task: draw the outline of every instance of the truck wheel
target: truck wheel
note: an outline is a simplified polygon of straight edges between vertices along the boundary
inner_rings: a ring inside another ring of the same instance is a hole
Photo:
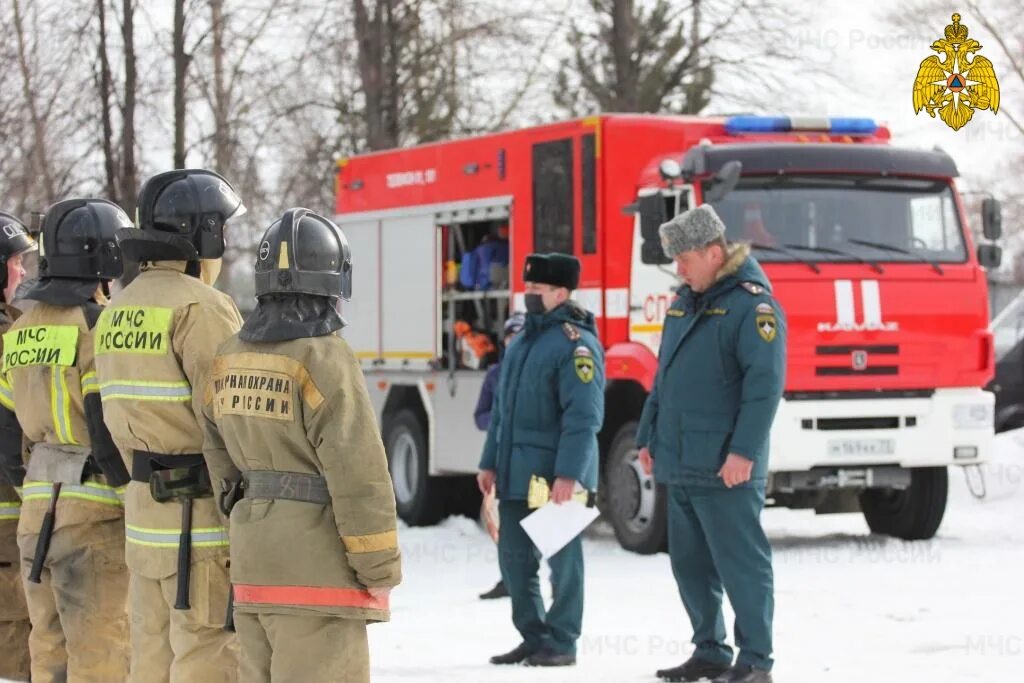
[[[620,545],[627,550],[642,554],[652,554],[666,549],[666,495],[664,487],[656,485],[653,478],[644,474],[638,459],[638,451],[634,442],[637,426],[637,421],[629,421],[617,431],[608,453],[604,476],[607,487],[605,509]]]
[[[440,521],[444,513],[443,482],[429,475],[429,466],[424,427],[416,414],[408,409],[403,409],[387,420],[384,439],[396,500],[398,516],[411,526],[431,525]]]
[[[864,516],[872,532],[887,535],[906,540],[924,540],[932,538],[938,530],[944,515],[948,492],[948,473],[945,467],[912,468],[910,487],[904,490],[888,489],[870,489],[861,494],[860,501]]]

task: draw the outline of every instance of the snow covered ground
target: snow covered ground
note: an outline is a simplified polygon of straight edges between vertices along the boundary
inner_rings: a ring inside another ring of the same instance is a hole
[[[870,535],[860,515],[815,516],[811,511],[767,510],[763,519],[773,546],[776,582],[775,677],[780,683],[841,682],[1024,681],[1024,431],[1000,436],[997,457],[985,468],[989,496],[981,502],[971,497],[960,470],[951,471],[951,501],[937,539],[914,544]],[[402,529],[406,579],[393,596],[393,622],[370,627],[374,680],[381,683],[430,682],[607,682],[654,681],[654,670],[682,662],[691,652],[689,626],[677,594],[666,555],[643,557],[620,550],[607,527],[591,529],[586,545],[587,601],[578,664],[574,669],[544,670],[488,666],[487,658],[519,643],[510,621],[508,600],[482,602],[475,597],[498,578],[495,550],[482,530],[466,518],[453,518],[434,528]]]

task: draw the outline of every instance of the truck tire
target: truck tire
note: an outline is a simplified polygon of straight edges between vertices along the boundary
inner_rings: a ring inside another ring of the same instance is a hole
[[[429,464],[424,427],[416,413],[408,409],[402,409],[387,420],[383,438],[395,493],[398,516],[411,526],[422,526],[436,524],[444,515],[444,482],[429,475]]]
[[[653,478],[643,474],[634,440],[638,423],[630,420],[617,431],[609,449],[604,471],[604,479],[607,488],[603,510],[612,526],[618,541],[624,549],[641,554],[652,554],[667,549],[667,536],[666,493],[663,486],[656,485]]]
[[[948,473],[945,467],[912,468],[910,487],[904,490],[888,489],[867,489],[860,497],[862,511],[870,529],[874,533],[887,535],[906,540],[924,540],[932,538],[936,533],[944,516],[948,493]]]

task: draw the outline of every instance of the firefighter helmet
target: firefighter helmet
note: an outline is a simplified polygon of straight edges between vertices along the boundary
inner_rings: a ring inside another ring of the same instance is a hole
[[[278,293],[301,293],[350,300],[352,285],[352,262],[349,244],[342,230],[331,221],[304,208],[291,208],[268,228],[260,243],[255,269],[255,293],[257,297]]]
[[[0,211],[0,292],[7,287],[7,262],[9,258],[36,249],[36,244],[29,235],[27,227],[16,217],[12,214]]]
[[[220,259],[225,249],[224,226],[229,219],[244,214],[246,210],[240,198],[227,180],[215,172],[201,169],[185,169],[161,173],[147,179],[140,192],[138,202],[138,227],[143,230],[172,235],[183,240],[193,247],[200,259]]]
[[[85,280],[112,280],[121,277],[123,267],[120,252],[115,239],[115,233],[120,229],[132,227],[132,222],[124,211],[117,205],[104,199],[86,198],[64,200],[53,204],[45,214],[42,227],[39,272],[40,279],[65,278]]]

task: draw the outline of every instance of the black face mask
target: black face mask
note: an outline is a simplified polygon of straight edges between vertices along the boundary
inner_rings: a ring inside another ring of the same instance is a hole
[[[544,314],[546,311],[543,300],[542,295],[535,293],[528,293],[524,295],[524,304],[528,313],[535,314]]]

